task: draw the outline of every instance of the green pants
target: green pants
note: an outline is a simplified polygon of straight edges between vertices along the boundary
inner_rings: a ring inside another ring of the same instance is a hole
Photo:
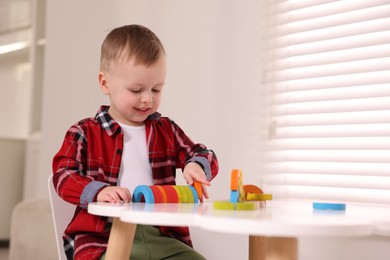
[[[162,235],[158,228],[152,226],[142,225],[137,225],[133,245],[131,252],[130,260],[159,260],[163,259],[176,260],[174,259],[181,260],[185,259],[188,260],[204,260],[205,258],[193,249],[182,242],[176,239]],[[101,258],[101,260],[104,260],[105,254]]]

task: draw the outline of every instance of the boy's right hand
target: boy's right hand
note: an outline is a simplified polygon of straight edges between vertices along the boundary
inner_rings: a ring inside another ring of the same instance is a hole
[[[116,186],[107,186],[100,191],[97,196],[97,201],[99,202],[103,202],[118,203],[123,202],[127,203],[131,201],[131,196],[130,192],[127,188]]]

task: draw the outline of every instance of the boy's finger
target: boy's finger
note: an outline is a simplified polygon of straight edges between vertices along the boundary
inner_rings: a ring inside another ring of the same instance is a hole
[[[184,178],[187,184],[189,185],[193,185],[194,180],[193,179],[190,175],[184,174]]]
[[[125,188],[118,190],[117,192],[120,199],[122,201],[126,202],[130,202],[131,198],[129,190]]]
[[[203,183],[202,185],[203,195],[207,200],[209,197],[208,192],[206,187]]]

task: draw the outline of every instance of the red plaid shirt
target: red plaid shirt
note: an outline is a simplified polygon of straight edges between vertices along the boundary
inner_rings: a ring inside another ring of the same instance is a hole
[[[117,185],[123,150],[123,132],[121,128],[108,114],[108,106],[102,106],[95,117],[85,119],[70,127],[65,136],[62,146],[53,159],[53,183],[58,194],[65,200],[73,204],[77,205],[74,216],[64,233],[64,247],[68,259],[99,259],[106,250],[111,222],[109,218],[92,215],[87,212],[88,203],[96,200],[97,193],[107,185]],[[154,184],[173,185],[175,181],[176,168],[183,168],[188,161],[196,161],[202,165],[208,180],[214,179],[218,171],[218,163],[214,152],[201,144],[194,144],[185,134],[180,127],[167,117],[160,117],[160,113],[155,113],[148,118],[145,123],[149,154],[149,159],[152,169]],[[159,227],[161,232],[165,235],[174,237],[187,244],[192,245],[188,227]]]

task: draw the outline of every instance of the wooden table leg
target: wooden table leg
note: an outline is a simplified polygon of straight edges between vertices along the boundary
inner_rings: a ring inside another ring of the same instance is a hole
[[[249,236],[249,260],[265,260],[266,258],[266,237],[256,236]]]
[[[296,238],[275,237],[271,237],[249,236],[249,260],[298,260],[298,243]]]
[[[129,260],[130,258],[131,249],[133,244],[134,236],[136,229],[137,224],[121,222],[119,218],[113,218],[113,224],[111,230],[105,257],[106,260]]]

